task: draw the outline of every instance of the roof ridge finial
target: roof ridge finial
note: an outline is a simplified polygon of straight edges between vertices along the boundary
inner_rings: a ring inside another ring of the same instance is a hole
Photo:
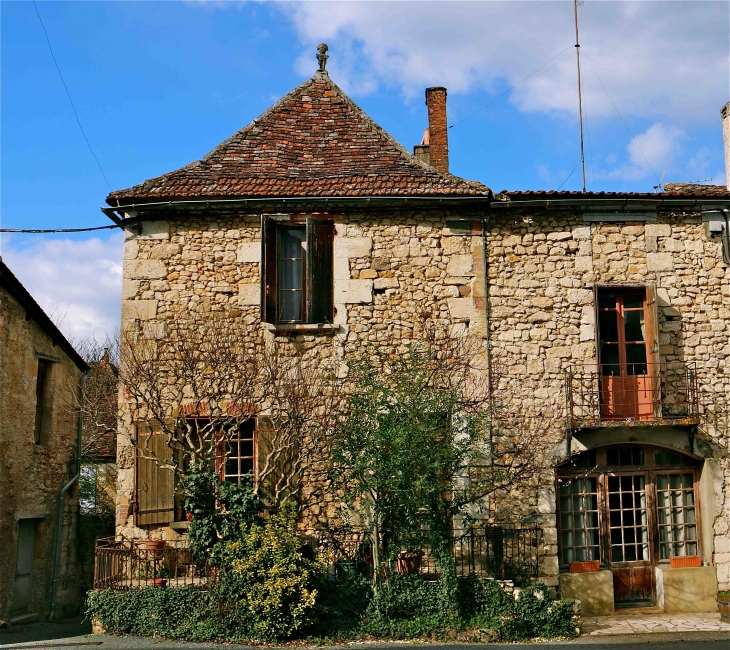
[[[319,63],[319,72],[326,72],[326,64],[329,57],[326,53],[329,49],[327,43],[320,43],[317,47],[318,52],[317,59]]]

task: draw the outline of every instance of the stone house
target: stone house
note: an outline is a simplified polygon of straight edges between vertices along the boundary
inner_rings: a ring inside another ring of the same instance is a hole
[[[88,370],[85,362],[4,263],[0,260],[0,451],[0,598],[0,621],[7,623],[26,621],[49,615],[59,618],[77,613],[81,603],[81,593],[77,586],[77,533],[78,511],[77,483],[70,481],[78,475],[79,425],[76,406],[83,374]]]
[[[552,430],[554,478],[520,500],[521,517],[542,528],[541,577],[565,594],[582,598],[586,612],[605,613],[617,607],[651,605],[668,611],[713,609],[715,590],[730,587],[730,471],[727,403],[730,395],[730,309],[725,304],[730,293],[725,209],[730,208],[729,188],[675,184],[658,193],[494,192],[482,185],[449,174],[445,88],[427,88],[428,133],[412,155],[373,122],[321,70],[197,163],[108,196],[105,213],[125,228],[122,330],[141,326],[164,337],[164,322],[188,310],[224,312],[243,337],[264,329],[269,336],[299,338],[315,351],[335,343],[343,359],[372,341],[396,349],[419,336],[416,323],[423,313],[456,335],[475,339],[487,364],[498,364],[513,386],[514,405],[556,403],[562,414]],[[121,405],[117,533],[127,536],[161,535],[172,539],[185,523],[177,521],[169,480],[163,496],[139,489],[139,464],[130,442],[136,427]],[[600,571],[570,574],[571,562],[599,561]],[[703,566],[675,569],[684,557]],[[246,465],[255,475],[257,459],[251,451]],[[254,445],[258,430],[253,426],[246,444]]]

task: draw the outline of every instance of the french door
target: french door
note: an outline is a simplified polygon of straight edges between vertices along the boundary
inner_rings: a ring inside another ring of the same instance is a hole
[[[608,563],[613,575],[615,604],[623,606],[653,604],[654,600],[653,542],[650,515],[648,483],[646,473],[634,473],[632,474],[608,474],[604,476],[605,499],[607,516]]]
[[[607,290],[601,289],[598,294],[599,356],[601,383],[601,415],[603,419],[625,420],[630,419],[652,419],[654,412],[654,400],[653,382],[649,370],[647,342],[646,291],[642,289],[626,290]]]

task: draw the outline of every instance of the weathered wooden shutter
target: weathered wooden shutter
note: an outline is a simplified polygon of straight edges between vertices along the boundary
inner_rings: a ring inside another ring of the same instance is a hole
[[[652,399],[654,406],[654,417],[662,417],[661,409],[662,403],[661,396],[660,373],[660,357],[658,299],[656,285],[651,284],[646,287],[645,328],[645,337],[648,353],[648,360],[649,364],[648,368],[651,379],[651,385]]]
[[[298,478],[294,476],[296,460],[300,452],[298,442],[290,439],[285,446],[281,440],[277,440],[277,432],[269,418],[258,418],[255,433],[255,446],[256,462],[255,473],[257,486],[260,496],[267,502],[272,504],[279,493],[286,488],[287,482],[291,480],[289,490],[295,490],[298,486]]]
[[[174,502],[175,486],[175,475],[174,470],[159,465],[171,462],[174,452],[167,444],[167,439],[158,426],[151,426],[140,423],[137,427],[136,496],[136,525],[145,525],[164,524],[174,521],[175,506]]]
[[[275,324],[277,321],[276,273],[277,269],[277,250],[276,221],[268,217],[262,216],[261,230],[262,234],[261,269],[261,321]]]
[[[596,351],[596,361],[599,366],[598,369],[600,375],[601,352],[600,335],[599,301],[599,284],[593,284],[594,304],[594,318],[595,324],[594,328]]]
[[[333,322],[334,302],[333,279],[333,255],[334,223],[330,221],[314,219],[307,219],[307,266],[308,270],[307,285],[307,323],[329,323]]]

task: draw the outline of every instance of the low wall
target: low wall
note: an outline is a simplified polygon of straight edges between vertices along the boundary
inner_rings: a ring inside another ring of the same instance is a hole
[[[583,616],[609,616],[614,614],[614,592],[612,571],[603,570],[598,572],[578,573],[564,573],[559,576],[560,589],[562,598],[581,601],[581,612]]]

